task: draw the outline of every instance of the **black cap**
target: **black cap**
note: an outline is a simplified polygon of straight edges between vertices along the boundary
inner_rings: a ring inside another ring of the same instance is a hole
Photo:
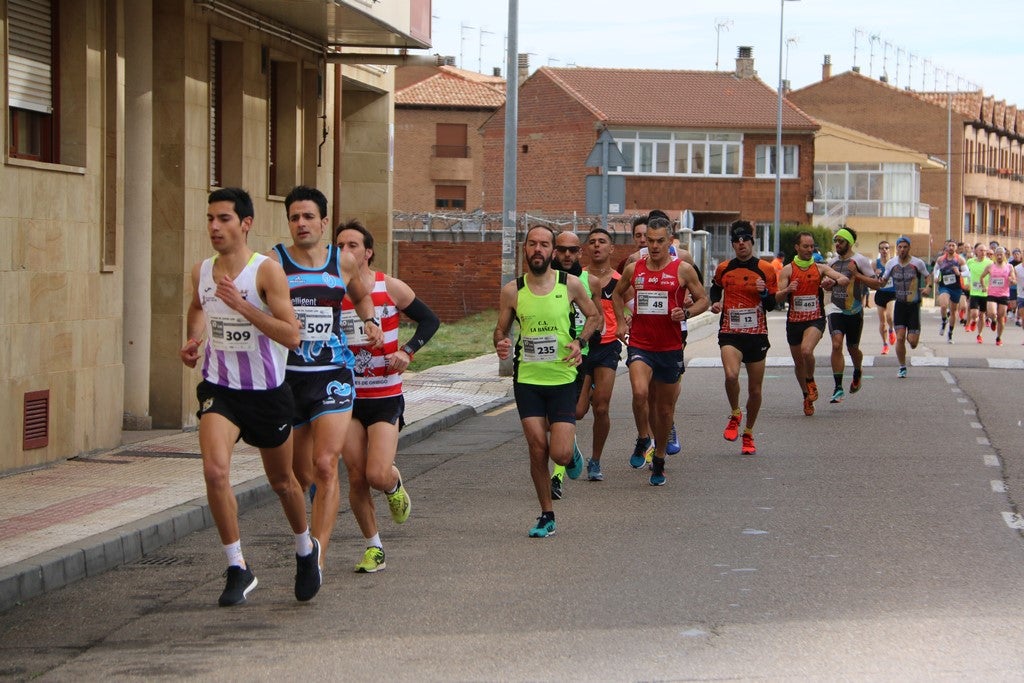
[[[749,237],[752,241],[754,236],[753,227],[749,221],[739,220],[732,223],[730,234],[731,240],[734,241],[741,237]]]

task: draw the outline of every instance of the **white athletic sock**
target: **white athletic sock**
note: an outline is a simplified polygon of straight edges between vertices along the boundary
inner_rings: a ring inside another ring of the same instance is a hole
[[[305,531],[299,534],[295,534],[295,544],[296,554],[301,557],[309,555],[313,550],[313,545],[308,527]]]
[[[244,569],[246,566],[240,546],[240,540],[223,546],[229,565],[230,566],[237,566]]]
[[[382,549],[382,544],[380,538],[379,533],[376,533],[373,537],[366,539],[366,546],[369,547],[374,546]]]

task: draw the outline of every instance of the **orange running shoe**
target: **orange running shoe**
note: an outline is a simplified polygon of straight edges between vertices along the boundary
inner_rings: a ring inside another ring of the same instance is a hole
[[[808,397],[812,403],[819,398],[818,388],[817,390],[816,382],[812,381],[808,381],[807,384],[808,393]]]
[[[742,416],[742,414],[736,414],[734,415],[730,415],[729,420],[723,434],[724,439],[730,441],[735,441],[739,435],[739,428]]]
[[[745,432],[742,436],[742,444],[741,453],[747,455],[756,454],[756,448],[754,443],[753,434]]]
[[[812,416],[814,413],[814,407],[813,402],[809,395],[803,399],[803,411],[806,416]]]

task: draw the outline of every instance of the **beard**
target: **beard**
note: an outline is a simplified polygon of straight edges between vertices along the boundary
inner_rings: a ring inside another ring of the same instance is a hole
[[[565,272],[579,277],[582,273],[582,267],[578,261],[576,262],[568,269],[564,268],[560,261],[554,259],[551,263],[552,269]]]
[[[542,261],[538,266],[533,258],[528,260],[528,266],[531,272],[535,275],[541,275],[546,272],[549,267],[552,263],[552,257],[548,256],[542,260]]]

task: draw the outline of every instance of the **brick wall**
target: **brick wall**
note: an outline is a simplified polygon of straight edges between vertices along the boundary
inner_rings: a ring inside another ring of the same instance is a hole
[[[408,284],[421,299],[436,312],[443,322],[452,322],[473,314],[498,308],[501,280],[501,242],[419,242],[401,241],[396,243],[397,261],[396,276]],[[634,250],[632,245],[615,245],[611,261],[614,265]]]
[[[395,107],[395,159],[393,193],[393,205],[396,211],[412,213],[435,211],[435,185],[466,185],[466,211],[473,211],[482,207],[484,200],[483,167],[484,155],[482,138],[478,128],[491,115],[491,111],[452,110],[402,107]],[[431,162],[436,141],[436,123],[467,124],[467,144],[469,148],[469,159],[473,167],[471,181],[458,180],[446,182],[444,178],[431,178]]]

